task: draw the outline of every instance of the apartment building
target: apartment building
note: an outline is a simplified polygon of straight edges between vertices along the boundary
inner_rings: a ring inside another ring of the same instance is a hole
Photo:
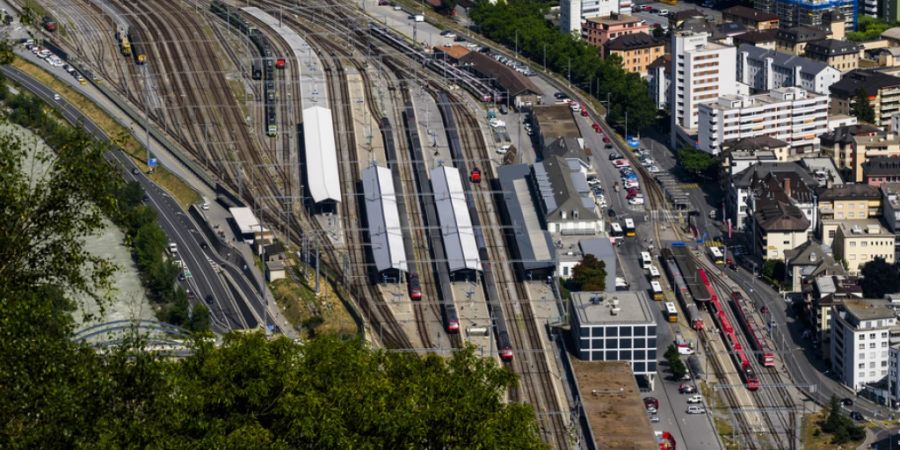
[[[879,187],[883,184],[900,182],[900,157],[882,157],[871,158],[862,164],[864,183],[868,184],[875,187]]]
[[[822,191],[818,196],[819,229],[818,233],[824,245],[831,246],[841,223],[846,221],[872,219],[880,217],[882,213],[881,200],[881,195],[878,189],[865,184],[845,184],[838,186],[833,186]]]
[[[767,136],[787,142],[790,146],[792,156],[818,151],[819,135],[827,133],[828,97],[810,92],[796,87],[782,87],[765,94],[750,96],[727,95],[719,97],[715,103],[702,104],[698,106],[699,115],[697,148],[714,155],[720,153],[723,143],[733,140],[761,136]]]
[[[795,248],[808,241],[808,230],[810,226],[810,222],[799,208],[791,203],[783,194],[776,191],[769,195],[761,196],[755,199],[753,207],[753,249],[762,259],[785,260],[785,252]]]
[[[800,56],[796,56],[742,43],[737,51],[737,81],[758,90],[765,91],[787,86],[799,87],[808,91],[824,95],[830,95],[830,87],[841,79],[841,72],[823,62]]]
[[[609,57],[615,54],[622,59],[622,66],[626,71],[640,74],[643,77],[647,77],[649,65],[665,54],[665,45],[664,41],[659,41],[646,33],[634,33],[615,38],[607,42],[604,48],[604,56]]]
[[[845,74],[841,80],[831,86],[831,114],[850,114],[861,92],[866,96],[875,113],[874,125],[888,127],[892,125],[891,118],[900,111],[900,78],[877,71],[865,70],[855,70]]]
[[[883,227],[878,219],[864,219],[860,220],[846,220],[839,223],[832,246],[836,260],[846,261],[848,273],[855,275],[859,273],[863,265],[877,258],[882,258],[889,263],[893,263],[895,259],[895,244],[896,236]]]
[[[900,252],[900,183],[884,183],[880,185],[880,189],[882,196],[883,219],[885,224],[889,231],[899,238],[895,242],[895,254]]]
[[[805,55],[811,59],[821,61],[838,70],[842,73],[845,73],[858,68],[862,49],[861,45],[849,41],[833,39],[825,39],[808,43],[805,48]]]
[[[808,191],[814,191],[819,185],[818,181],[798,162],[781,163],[773,162],[767,162],[760,160],[744,170],[731,177],[726,196],[726,214],[732,221],[734,228],[739,231],[752,224],[751,216],[754,212],[752,199],[754,186],[760,181],[772,177],[780,184],[786,179],[791,178],[791,195]],[[804,214],[809,222],[815,224],[818,218],[818,212],[814,206],[816,201],[814,197],[811,201],[806,200],[804,204]],[[781,199],[788,203],[794,202],[790,197]],[[784,193],[783,186],[777,186],[777,190]],[[816,215],[814,217],[812,211],[816,211]]]
[[[779,17],[774,14],[757,9],[751,8],[744,6],[733,6],[722,11],[722,15],[723,21],[744,24],[747,28],[760,31],[765,30],[777,30],[779,27]]]
[[[883,131],[873,125],[865,124],[855,124],[853,125],[839,126],[820,137],[820,149],[822,154],[832,158],[838,170],[842,172],[842,176],[848,180],[854,180],[853,171],[853,160],[855,152],[855,148],[854,137],[875,134],[883,134]]]
[[[854,137],[853,142],[851,160],[851,164],[853,180],[858,183],[865,182],[867,163],[873,160],[882,160],[882,158],[893,158],[900,157],[900,135],[892,133],[885,133],[881,132],[873,135],[859,136]]]
[[[747,45],[767,50],[775,50],[776,44],[777,29],[769,29],[771,30],[757,31],[752,31],[740,34],[732,37],[732,44],[739,48],[743,45]]]
[[[802,284],[804,302],[807,308],[807,312],[814,334],[814,340],[818,339],[821,345],[819,349],[826,359],[830,359],[830,343],[831,317],[834,306],[841,304],[848,299],[863,299],[862,290],[856,277],[851,277],[846,274],[841,263],[834,263],[829,270],[822,271],[827,273],[823,273],[805,280]]]
[[[885,300],[849,299],[834,307],[831,318],[831,358],[832,366],[843,384],[856,391],[860,391],[869,383],[874,383],[888,375],[890,329],[895,326],[897,319],[895,312],[887,306]]]
[[[698,105],[715,102],[719,96],[737,94],[737,84],[735,78],[736,48],[708,41],[709,36],[706,32],[696,33],[689,31],[673,32],[671,45],[672,61],[670,95],[668,95],[672,121],[672,147],[676,146],[679,128],[693,130],[697,128],[698,118]]]
[[[592,17],[585,20],[582,26],[582,36],[585,41],[598,48],[602,48],[609,41],[618,37],[636,33],[650,33],[649,23],[638,17],[624,14],[615,13],[607,17]]]
[[[647,72],[648,90],[651,98],[658,109],[667,109],[668,103],[668,95],[671,83],[670,69],[672,65],[672,61],[671,54],[667,53],[648,65]]]
[[[776,51],[799,56],[804,54],[806,46],[811,42],[821,40],[828,38],[828,33],[818,28],[812,28],[808,26],[792,26],[794,27],[780,29],[776,35]]]

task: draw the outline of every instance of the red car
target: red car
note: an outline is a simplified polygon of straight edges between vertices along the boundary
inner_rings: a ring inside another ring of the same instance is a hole
[[[649,12],[653,10],[652,6],[648,5],[643,5],[642,10],[643,8],[643,11]]]
[[[596,133],[602,133],[602,130],[600,124],[596,122],[595,121],[592,125],[592,127]]]
[[[609,138],[606,136],[603,137],[603,142],[607,144],[611,143],[610,142]]]
[[[587,110],[585,109],[581,109],[581,116],[586,117],[589,115]]]
[[[639,195],[640,195],[640,191],[634,188],[629,188],[626,190],[627,194],[626,199],[631,199]]]

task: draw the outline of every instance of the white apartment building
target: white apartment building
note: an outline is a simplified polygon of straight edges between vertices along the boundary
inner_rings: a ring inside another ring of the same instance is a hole
[[[687,130],[689,135],[697,128],[698,118],[698,105],[713,102],[720,96],[738,94],[736,79],[736,48],[708,41],[708,34],[704,32],[681,31],[673,34],[671,49],[672,59],[670,92],[668,99],[672,121],[672,146],[677,147],[676,139],[680,128]]]
[[[565,33],[581,33],[581,24],[583,20],[592,17],[608,17],[613,13],[618,13],[620,10],[620,0],[560,0],[560,29]],[[630,11],[631,5],[630,0],[625,2],[628,5],[626,11]]]
[[[737,59],[737,77],[738,81],[760,91],[767,91],[785,86],[799,87],[809,91],[824,95],[830,95],[830,86],[841,79],[841,72],[823,62],[800,56],[797,56],[757,47],[747,44],[743,44],[738,48]]]
[[[831,337],[830,347],[832,367],[840,377],[842,383],[856,391],[862,390],[867,383],[875,383],[888,375],[890,336],[891,329],[895,326],[897,319],[895,312],[887,306],[887,300],[849,299],[842,303],[833,306],[830,331]]]
[[[750,96],[727,95],[721,97],[714,103],[699,105],[698,138],[698,148],[714,155],[721,151],[723,143],[733,140],[761,136],[768,136],[787,142],[791,147],[791,153],[805,153],[817,150],[819,145],[819,135],[827,133],[829,97],[809,92],[798,87],[782,87],[765,94]]]

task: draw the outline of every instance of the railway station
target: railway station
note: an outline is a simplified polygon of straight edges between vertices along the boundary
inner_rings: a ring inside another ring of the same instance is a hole
[[[365,202],[367,228],[372,256],[379,276],[378,281],[387,279],[398,280],[401,274],[408,271],[407,257],[403,239],[395,189],[391,172],[389,168],[372,165],[362,171],[362,180]]]
[[[513,228],[507,231],[507,235],[511,235],[515,251],[514,257],[522,279],[533,280],[542,280],[552,275],[555,269],[555,251],[550,234],[542,225],[530,183],[531,173],[530,167],[525,164],[519,164],[498,167],[498,176],[503,196],[505,210],[504,222]]]
[[[244,241],[251,243],[258,238],[266,238],[271,236],[271,232],[269,229],[262,227],[260,221],[249,207],[231,207],[229,211],[239,234]]]
[[[452,278],[473,279],[476,272],[480,272],[482,268],[471,217],[467,204],[460,175],[458,169],[448,166],[441,166],[431,170],[431,180],[449,269]]]

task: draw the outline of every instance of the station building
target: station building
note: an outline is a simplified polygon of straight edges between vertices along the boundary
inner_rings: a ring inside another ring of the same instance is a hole
[[[504,165],[498,168],[498,176],[503,198],[503,221],[508,227],[506,231],[507,238],[514,250],[514,259],[523,279],[542,279],[553,274],[555,268],[556,252],[550,234],[546,229],[543,219],[538,213],[537,199],[530,165],[525,164]]]

